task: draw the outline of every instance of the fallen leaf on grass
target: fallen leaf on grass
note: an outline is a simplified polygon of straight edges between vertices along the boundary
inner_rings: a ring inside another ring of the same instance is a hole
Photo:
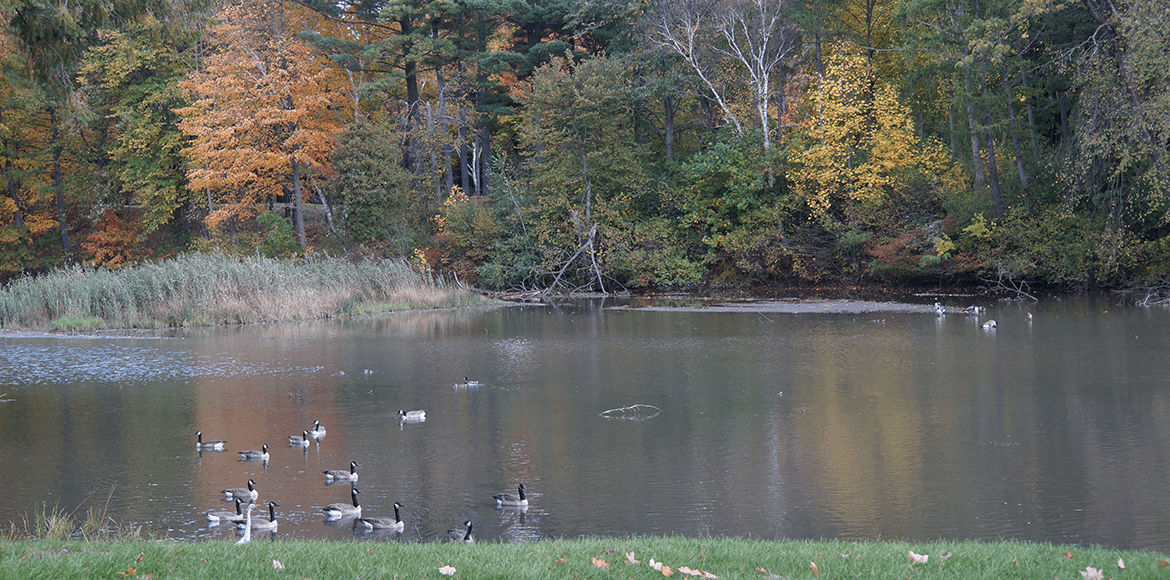
[[[565,558],[562,557],[555,561],[556,564],[560,565],[564,565],[566,562]]]
[[[701,570],[697,570],[684,566],[678,568],[678,571],[684,574],[696,576],[701,576],[705,578],[712,579],[719,578],[715,575]]]
[[[1122,558],[1120,556],[1117,561],[1117,564],[1119,568],[1123,571],[1125,571],[1126,567],[1124,562]]]
[[[609,567],[609,563],[603,559],[599,559],[594,557],[592,560],[594,566],[600,568],[605,569]]]
[[[1158,567],[1159,569],[1163,569],[1167,567],[1170,567],[1170,563],[1165,560],[1159,560]]]
[[[1094,568],[1090,566],[1085,569],[1087,570],[1080,572],[1084,580],[1104,580],[1103,572]]]
[[[908,553],[912,563],[923,564],[927,563],[930,555],[923,555],[917,554],[911,550]]]
[[[662,566],[662,563],[658,562],[657,562],[652,558],[651,558],[648,563],[649,566],[657,570],[661,570]]]
[[[819,570],[817,564],[814,562],[810,562],[810,568],[813,572],[815,576],[819,576]]]
[[[626,553],[627,565],[630,565],[640,563],[640,561],[635,558],[635,554],[633,551]]]
[[[759,573],[764,575],[768,574],[768,572],[765,568],[761,567],[756,567],[754,570]]]
[[[278,560],[274,559],[272,561],[272,567],[277,570],[282,570],[286,567]]]
[[[140,552],[140,554],[135,558],[135,562],[137,563],[141,563],[144,557],[144,552]]]
[[[128,572],[118,572],[117,574],[124,577],[127,577],[136,575],[136,572],[134,568],[128,566],[127,571]]]
[[[1065,558],[1071,560],[1073,557],[1073,555],[1071,551],[1069,552],[1065,552],[1064,555]]]
[[[454,575],[456,573],[456,569],[452,566],[446,565],[439,568],[440,574],[448,576]]]
[[[942,563],[944,562],[952,556],[952,552],[948,551],[948,553],[939,557],[939,562]]]
[[[660,570],[663,575],[669,577],[673,575],[673,572],[670,567],[666,565],[662,565],[661,569]]]

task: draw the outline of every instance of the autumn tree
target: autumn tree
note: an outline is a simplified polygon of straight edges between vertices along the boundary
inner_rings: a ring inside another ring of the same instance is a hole
[[[283,196],[287,184],[296,210],[296,227],[300,246],[306,247],[303,212],[303,181],[306,175],[326,177],[331,171],[328,161],[334,137],[344,119],[351,118],[350,101],[338,90],[343,84],[336,70],[297,37],[311,26],[311,13],[299,6],[278,0],[244,0],[226,5],[218,15],[220,23],[210,30],[211,42],[201,68],[191,73],[182,85],[194,95],[193,105],[178,110],[184,118],[180,126],[191,138],[191,145],[185,150],[192,160],[188,171],[189,189],[207,193],[209,206],[208,227],[216,228],[255,215],[261,202]]]
[[[893,87],[876,81],[862,57],[841,50],[828,60],[823,78],[809,84],[805,117],[800,126],[798,140],[790,156],[791,165],[787,177],[792,187],[806,201],[814,220],[839,240],[838,245],[854,268],[854,274],[860,274],[860,249],[874,232],[894,226],[896,222],[889,208],[906,204],[915,197],[936,195],[948,173],[938,146],[918,139],[907,107],[901,104]]]

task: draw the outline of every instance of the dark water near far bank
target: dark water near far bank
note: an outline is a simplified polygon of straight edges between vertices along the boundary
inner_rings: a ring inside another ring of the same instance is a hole
[[[321,472],[359,461],[361,499],[367,515],[391,515],[394,500],[405,504],[403,541],[431,540],[468,518],[482,539],[514,540],[591,535],[666,534],[783,538],[1014,539],[1170,551],[1170,309],[1129,307],[1089,297],[1028,303],[990,303],[982,319],[925,312],[817,313],[704,312],[613,309],[614,300],[480,310],[411,313],[338,321],[184,331],[173,338],[0,338],[0,412],[0,522],[19,519],[44,503],[70,510],[109,503],[109,515],[176,538],[230,537],[232,530],[208,526],[203,511],[228,508],[219,490],[256,479],[261,501],[281,503],[279,537],[357,537],[350,522],[324,522],[318,507],[348,498],[348,484],[327,486]],[[526,482],[532,503],[526,512],[499,510],[490,497]],[[315,418],[329,429],[326,438],[305,450],[289,449],[286,437],[309,427]],[[645,420],[606,420],[599,412],[634,404],[655,405],[662,413]],[[227,453],[195,452],[193,433],[199,428],[210,438],[228,440]],[[263,442],[273,447],[269,464],[238,462],[237,450],[259,448]],[[426,423],[401,425],[394,417],[399,409],[427,409]],[[452,388],[466,375],[486,383],[477,389]],[[999,322],[994,332],[979,328],[989,318]]]

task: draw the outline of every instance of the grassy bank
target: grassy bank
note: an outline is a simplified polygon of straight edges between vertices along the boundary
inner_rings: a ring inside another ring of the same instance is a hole
[[[92,269],[75,267],[13,281],[0,292],[0,328],[73,331],[107,328],[150,328],[306,320],[394,310],[475,305],[487,302],[480,295],[419,272],[400,259],[356,262],[332,258],[319,258],[302,261],[285,261],[262,258],[193,253],[162,261],[119,270]]]
[[[1149,552],[1130,552],[1032,543],[783,541],[771,542],[734,539],[620,538],[616,539],[549,540],[524,544],[480,543],[476,544],[308,541],[303,540],[255,541],[242,547],[226,541],[196,542],[152,541],[0,541],[0,578],[269,578],[443,578],[441,567],[454,567],[453,578],[527,578],[531,579],[600,578],[675,578],[832,579],[1049,579],[1081,580],[1089,567],[1102,572],[1102,578],[1170,578],[1167,556]],[[910,552],[929,557],[925,562],[913,563]],[[664,564],[660,570],[650,566],[651,560]]]
[[[535,541],[523,544],[480,542],[472,545],[430,542],[300,540],[262,536],[243,546],[230,541],[198,541],[144,540],[138,528],[118,525],[106,516],[104,508],[90,509],[84,516],[45,506],[0,531],[0,578],[288,578],[518,578],[533,579],[594,578],[649,579],[666,577],[781,579],[858,578],[967,580],[990,578],[1091,580],[1095,578],[1170,579],[1170,556],[1158,553],[1017,542],[774,541],[722,538],[641,537]],[[1085,576],[1091,567],[1103,576]]]

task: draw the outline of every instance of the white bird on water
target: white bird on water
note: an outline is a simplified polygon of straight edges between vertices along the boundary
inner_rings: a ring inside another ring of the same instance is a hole
[[[248,543],[251,541],[252,519],[252,510],[255,504],[249,503],[248,506],[246,523],[243,536],[234,544],[239,545]]]
[[[400,410],[398,413],[401,421],[406,422],[425,422],[426,419],[424,410],[416,410],[408,411]]]

